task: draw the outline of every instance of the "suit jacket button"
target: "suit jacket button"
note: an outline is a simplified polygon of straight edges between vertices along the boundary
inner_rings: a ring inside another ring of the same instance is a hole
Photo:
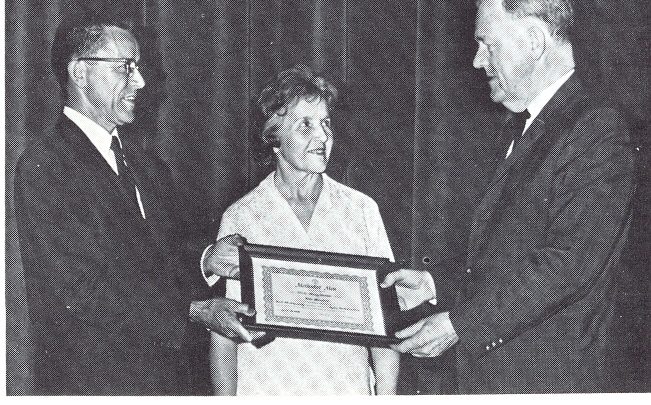
[[[496,344],[497,343],[493,342],[491,343],[494,348],[496,345]]]
[[[501,344],[503,343],[503,340],[501,338],[497,341]]]
[[[488,351],[489,351],[491,347],[488,345],[486,347],[487,352]]]
[[[466,273],[471,274],[472,273],[472,269],[471,268],[467,268],[466,271]]]

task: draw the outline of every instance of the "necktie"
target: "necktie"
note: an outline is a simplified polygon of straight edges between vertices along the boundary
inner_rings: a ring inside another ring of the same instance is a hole
[[[139,207],[136,194],[136,184],[130,169],[126,163],[126,159],[117,136],[113,136],[110,148],[113,152],[116,160],[118,172],[118,176],[122,184],[129,192],[129,194],[136,207]]]
[[[526,124],[526,120],[530,118],[530,113],[526,109],[519,113],[514,113],[506,125],[505,131],[508,131],[509,138],[513,140],[513,150],[515,149],[521,137]]]

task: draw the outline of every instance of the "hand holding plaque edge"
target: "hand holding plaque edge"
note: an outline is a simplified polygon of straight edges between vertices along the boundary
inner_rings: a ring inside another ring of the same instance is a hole
[[[205,256],[203,264],[204,268],[208,273],[223,277],[239,279],[239,258],[238,247],[246,244],[246,239],[237,233],[219,238],[214,244],[210,246]]]
[[[423,303],[431,300],[435,298],[434,284],[429,273],[425,271],[401,268],[386,275],[385,280],[379,285],[383,288],[387,288],[395,284],[401,310],[405,311],[416,307]]]
[[[190,320],[200,323],[212,331],[220,334],[229,338],[234,338],[238,337],[249,343],[253,338],[250,333],[240,322],[238,318],[238,314],[242,314],[248,316],[253,316],[256,312],[246,304],[223,297],[216,297],[203,301],[192,301],[190,308]]]
[[[390,346],[392,349],[402,353],[409,353],[416,357],[434,357],[439,356],[455,344],[459,339],[449,317],[449,312],[442,312],[427,317],[404,329],[395,333],[396,337],[404,340],[398,344]]]

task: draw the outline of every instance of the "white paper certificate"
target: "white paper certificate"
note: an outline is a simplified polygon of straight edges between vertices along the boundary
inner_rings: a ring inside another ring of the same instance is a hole
[[[293,262],[266,258],[252,257],[253,282],[255,291],[256,323],[264,324],[369,334],[382,336],[386,334],[379,294],[376,272],[372,270],[320,264]]]

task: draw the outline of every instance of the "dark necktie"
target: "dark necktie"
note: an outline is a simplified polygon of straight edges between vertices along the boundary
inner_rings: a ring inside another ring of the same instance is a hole
[[[118,172],[118,176],[122,184],[129,193],[132,200],[138,208],[140,210],[136,194],[136,184],[130,169],[126,163],[126,159],[117,136],[113,136],[110,148],[113,152],[116,160]]]
[[[525,126],[527,120],[531,116],[527,109],[519,113],[514,113],[506,124],[505,130],[507,133],[506,139],[513,139],[513,146],[512,151],[515,149],[522,136]]]

